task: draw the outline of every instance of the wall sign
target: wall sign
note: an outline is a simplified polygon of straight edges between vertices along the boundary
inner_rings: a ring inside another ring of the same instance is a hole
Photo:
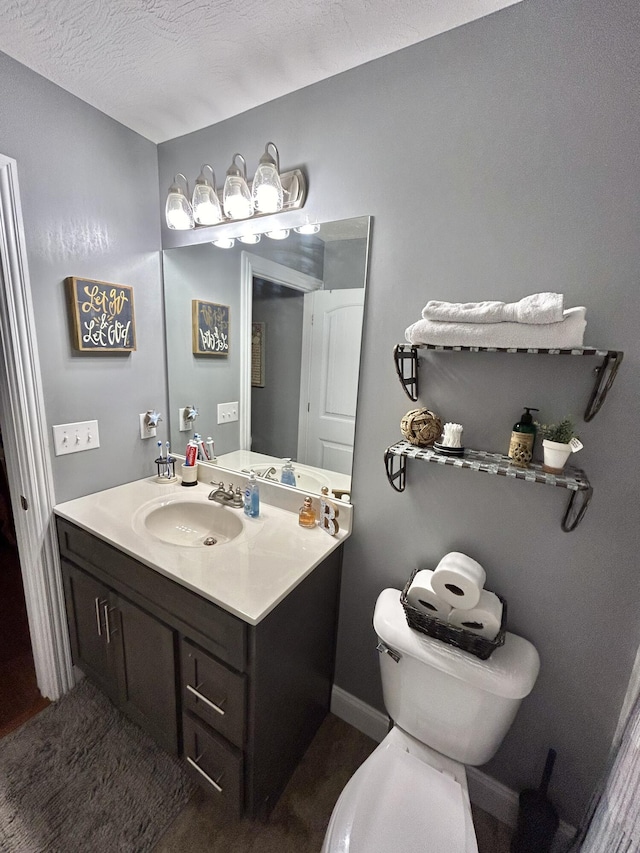
[[[265,387],[265,323],[261,322],[252,322],[251,349],[251,383],[252,387]]]
[[[133,288],[129,286],[73,277],[67,277],[65,281],[68,302],[71,318],[72,344],[78,350],[84,352],[130,352],[136,350],[135,326]]]
[[[229,352],[229,306],[198,300],[192,300],[192,335],[193,353],[200,355],[227,356]]]

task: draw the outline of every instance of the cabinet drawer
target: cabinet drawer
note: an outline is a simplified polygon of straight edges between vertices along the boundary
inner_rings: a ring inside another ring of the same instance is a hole
[[[184,755],[190,775],[215,797],[229,815],[240,816],[243,810],[243,761],[242,754],[213,733],[205,724],[185,713],[183,717],[184,745]]]
[[[246,680],[243,674],[234,672],[188,640],[183,639],[181,644],[182,684],[183,707],[201,718],[213,728],[241,749],[244,743],[246,690]]]

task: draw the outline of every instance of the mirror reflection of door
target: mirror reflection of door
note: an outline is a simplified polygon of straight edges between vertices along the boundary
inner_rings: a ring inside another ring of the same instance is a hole
[[[351,474],[352,464],[364,300],[364,288],[316,291],[305,296],[305,335],[310,337],[309,345],[303,347],[303,361],[301,382],[298,460],[307,464],[347,474]]]

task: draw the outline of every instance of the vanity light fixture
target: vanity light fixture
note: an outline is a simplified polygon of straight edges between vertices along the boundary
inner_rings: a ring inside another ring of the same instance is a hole
[[[198,177],[195,182],[192,200],[193,218],[198,225],[213,225],[223,220],[222,211],[216,190],[215,175],[213,168],[208,164],[204,164]],[[205,175],[205,168],[211,172],[211,180]]]
[[[279,229],[265,232],[267,237],[274,240],[281,240],[286,239],[289,235],[291,229]]]
[[[280,169],[278,149],[273,142],[268,142],[265,147],[265,151],[260,159],[258,168],[253,178],[251,195],[256,212],[268,214],[282,210],[283,204],[283,189],[279,173]],[[275,154],[275,159],[269,151],[270,146]]]
[[[233,155],[231,166],[227,170],[223,194],[223,205],[225,216],[235,220],[249,218],[253,212],[253,204],[246,177],[246,161],[242,154],[237,153]],[[242,162],[242,170],[236,165],[236,158],[240,158]]]
[[[242,235],[238,238],[242,243],[247,244],[256,244],[260,241],[261,237],[261,233],[249,233]]]
[[[186,230],[195,228],[195,223],[191,204],[188,198],[189,194],[188,182],[186,178],[181,172],[174,176],[173,182],[169,189],[165,207],[165,212],[166,224],[170,229],[179,230]],[[183,181],[186,189],[186,193],[179,184],[179,178]]]
[[[227,237],[222,237],[217,240],[211,242],[218,248],[228,249],[231,248],[235,245],[235,239]]]

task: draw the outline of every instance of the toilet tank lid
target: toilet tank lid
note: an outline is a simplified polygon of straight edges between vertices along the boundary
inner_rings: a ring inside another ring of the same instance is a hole
[[[396,589],[386,589],[381,592],[376,603],[373,620],[374,628],[380,640],[401,654],[410,656],[449,675],[497,696],[513,699],[521,699],[530,693],[538,676],[540,662],[538,652],[530,642],[523,638],[507,632],[504,645],[497,648],[487,660],[482,660],[469,653],[419,632],[409,627],[400,599],[400,591]]]

